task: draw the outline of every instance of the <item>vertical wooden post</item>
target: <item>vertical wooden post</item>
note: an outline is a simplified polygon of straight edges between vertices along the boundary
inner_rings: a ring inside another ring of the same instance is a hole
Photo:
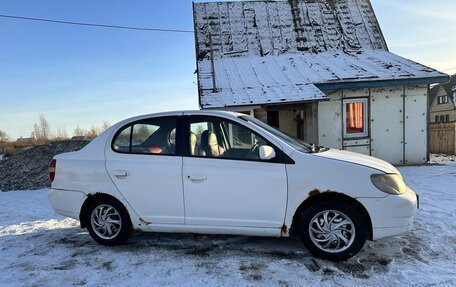
[[[215,72],[214,58],[213,47],[212,35],[213,34],[209,33],[209,42],[210,48],[211,66],[212,78],[213,92],[216,93],[217,91],[216,85]]]

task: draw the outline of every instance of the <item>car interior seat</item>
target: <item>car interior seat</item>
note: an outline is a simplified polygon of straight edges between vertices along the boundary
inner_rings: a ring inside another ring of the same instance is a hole
[[[198,151],[197,150],[198,146],[197,145],[197,136],[192,131],[190,134],[190,154],[193,155],[199,155]]]
[[[217,137],[214,132],[206,130],[201,134],[201,155],[206,156],[213,157],[217,157],[221,156],[224,152],[224,149],[218,143]]]

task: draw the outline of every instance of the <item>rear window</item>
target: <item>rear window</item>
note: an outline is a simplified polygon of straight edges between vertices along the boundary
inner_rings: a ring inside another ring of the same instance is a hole
[[[151,154],[174,155],[176,150],[176,140],[175,138],[177,121],[175,117],[167,117],[165,118],[160,118],[144,120],[125,126],[119,130],[113,140],[112,149],[116,152],[122,153],[143,154]]]

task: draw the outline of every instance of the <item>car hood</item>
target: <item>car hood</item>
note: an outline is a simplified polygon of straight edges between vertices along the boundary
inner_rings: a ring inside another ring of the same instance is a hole
[[[323,152],[318,153],[314,153],[315,156],[327,158],[346,162],[364,166],[378,170],[387,173],[391,173],[400,174],[398,170],[394,166],[387,162],[377,158],[370,156],[353,152],[346,151],[334,149],[330,149]]]

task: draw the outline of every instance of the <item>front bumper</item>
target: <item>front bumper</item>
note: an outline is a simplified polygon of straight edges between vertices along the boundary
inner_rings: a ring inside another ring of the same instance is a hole
[[[399,195],[389,195],[383,198],[361,198],[357,199],[364,205],[370,215],[373,229],[373,240],[396,235],[410,231],[413,227],[413,218],[416,213],[419,204],[418,197],[414,191],[407,187],[406,193]]]

